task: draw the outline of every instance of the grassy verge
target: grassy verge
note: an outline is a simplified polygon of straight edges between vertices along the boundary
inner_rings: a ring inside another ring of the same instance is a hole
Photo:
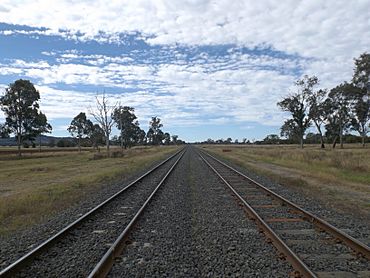
[[[293,187],[305,194],[320,200],[328,205],[340,210],[362,215],[366,217],[370,217],[370,148],[353,148],[332,150],[332,149],[323,150],[315,146],[309,146],[302,150],[291,146],[215,146],[209,145],[204,148],[227,159],[241,166],[263,175],[267,176],[279,183],[284,185]]]
[[[13,231],[27,227],[38,222],[54,213],[62,210],[83,199],[85,195],[101,188],[110,182],[117,181],[147,167],[155,161],[162,159],[170,153],[175,151],[178,147],[149,147],[147,148],[134,148],[123,152],[123,156],[119,156],[115,158],[105,158],[89,152],[78,153],[74,152],[58,152],[54,154],[46,153],[22,159],[11,159],[7,156],[0,157],[0,235],[5,235]]]

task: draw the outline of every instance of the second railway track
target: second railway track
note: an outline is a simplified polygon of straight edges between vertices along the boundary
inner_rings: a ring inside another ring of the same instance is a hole
[[[327,278],[336,277],[370,277],[370,248],[361,242],[355,239],[316,216],[298,206],[281,196],[277,194],[206,152],[202,151],[200,155],[203,161],[217,174],[232,192],[240,204],[257,224],[260,230],[277,249],[282,257],[286,258],[292,265],[296,271],[293,275],[300,277],[323,277]]]
[[[89,275],[113,244],[127,225],[129,225],[134,217],[138,218],[138,211],[143,209],[143,204],[147,203],[154,193],[163,182],[181,158],[185,150],[180,150],[147,172],[105,201],[38,246],[4,269],[0,271],[0,277],[11,277],[15,276],[24,277],[85,277]],[[96,269],[95,273],[100,273]]]

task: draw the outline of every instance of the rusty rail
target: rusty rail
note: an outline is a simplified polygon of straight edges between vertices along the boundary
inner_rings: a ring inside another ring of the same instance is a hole
[[[126,227],[113,244],[108,250],[102,258],[89,275],[88,278],[99,277],[106,277],[111,269],[114,263],[115,258],[119,256],[122,252],[125,247],[125,243],[132,229],[145,209],[161,186],[170,174],[184,154],[184,151],[172,166],[145,202]]]
[[[278,251],[282,253],[287,260],[292,264],[293,268],[297,271],[296,276],[301,277],[306,277],[315,278],[317,277],[308,267],[283,241],[270,227],[258,214],[237,192],[208,161],[200,154],[199,154],[202,159],[216,174],[228,187],[238,199],[244,206],[248,213],[251,217],[257,224],[259,228],[271,242],[275,246]]]
[[[281,202],[300,212],[309,221],[330,234],[337,239],[344,243],[358,254],[370,260],[370,249],[368,246],[335,227],[329,223],[324,220],[301,208],[297,205],[283,197],[272,191],[256,181],[230,166],[216,158],[209,153],[203,152],[210,157],[221,164],[254,184],[266,192],[272,197]]]
[[[184,150],[184,147],[142,175],[136,179],[128,185],[113,195],[86,213],[51,237],[23,256],[2,270],[0,272],[0,277],[12,277],[23,268],[31,261],[37,256],[46,250],[63,237],[70,231],[85,220],[88,217],[94,214],[98,210],[126,191],[147,176],[174,157]]]

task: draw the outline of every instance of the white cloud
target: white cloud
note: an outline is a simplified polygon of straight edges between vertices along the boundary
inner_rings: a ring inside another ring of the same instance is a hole
[[[236,44],[254,47],[264,45],[269,45],[281,51],[312,57],[331,57],[335,55],[348,56],[352,57],[367,49],[369,44],[369,33],[368,8],[370,4],[369,0],[357,1],[286,1],[282,2],[270,1],[231,1],[227,0],[209,1],[164,0],[152,1],[147,0],[133,1],[113,1],[109,3],[105,1],[58,1],[52,4],[46,0],[29,0],[19,1],[3,0],[1,5],[5,8],[0,10],[0,21],[13,24],[21,24],[37,27],[45,27],[51,29],[36,32],[67,33],[71,36],[81,31],[87,39],[102,36],[109,40],[108,36],[115,36],[119,33],[139,31],[149,36],[148,42],[161,44],[182,43],[192,45],[221,44]]]
[[[56,58],[57,64],[50,64],[45,61],[27,62],[17,59],[13,65],[3,64],[0,68],[0,75],[22,74],[36,79],[45,91],[45,100],[53,117],[60,117],[76,113],[77,108],[86,106],[86,94],[72,91],[53,91],[48,87],[59,82],[69,85],[87,85],[104,86],[109,88],[136,89],[132,92],[122,94],[119,98],[135,107],[144,118],[156,114],[164,116],[170,125],[203,124],[198,117],[209,117],[209,122],[232,121],[252,121],[264,124],[280,124],[282,117],[276,106],[276,102],[287,93],[299,73],[318,75],[323,87],[331,87],[345,80],[349,80],[353,70],[353,58],[365,51],[369,51],[370,39],[370,29],[369,14],[370,0],[354,1],[267,1],[220,0],[216,1],[189,0],[127,1],[66,1],[28,0],[20,1],[2,0],[0,6],[0,22],[47,28],[36,30],[3,30],[2,35],[11,35],[15,33],[33,35],[59,35],[70,39],[87,40],[94,39],[102,42],[127,43],[120,35],[138,32],[147,43],[168,46],[163,51],[174,54],[175,60],[162,62],[158,65],[150,65],[150,61],[139,63],[129,55],[114,56],[86,54],[73,50],[63,53],[45,50],[44,55]],[[177,53],[174,44],[195,47],[201,45],[233,45],[224,57],[215,57],[206,52],[201,53],[190,62],[186,61],[185,53]],[[281,51],[284,55],[277,57],[266,55],[249,55],[239,51],[242,46],[257,50],[270,49]]]

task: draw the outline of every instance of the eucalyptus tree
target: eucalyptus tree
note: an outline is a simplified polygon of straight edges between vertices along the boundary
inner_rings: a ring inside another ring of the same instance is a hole
[[[0,138],[9,138],[10,136],[9,134],[10,132],[7,127],[3,124],[0,124]]]
[[[165,145],[170,145],[171,141],[171,137],[169,133],[167,132],[165,132],[163,136],[164,140],[163,138],[164,142]]]
[[[297,87],[297,92],[292,94],[281,101],[277,104],[282,110],[290,113],[293,118],[286,120],[283,126],[282,134],[287,132],[287,128],[291,128],[290,134],[294,134],[299,140],[301,148],[303,148],[303,138],[306,131],[310,126],[309,108],[310,104],[310,97],[313,91],[313,87],[318,83],[318,78],[315,76],[310,77],[306,75],[303,78],[296,81],[295,84]]]
[[[21,156],[21,146],[24,140],[28,139],[32,139],[37,135],[37,131],[42,132],[46,130],[50,130],[51,126],[47,122],[46,116],[39,111],[39,104],[40,96],[39,92],[29,80],[19,79],[12,83],[6,88],[5,93],[0,99],[1,110],[5,113],[5,124],[3,128],[9,133],[15,135],[17,141],[18,151],[18,156]]]
[[[46,115],[41,112],[34,118],[34,125],[32,138],[34,135],[34,137],[39,136],[39,149],[41,152],[41,146],[42,140],[41,135],[45,133],[51,133],[52,129],[52,126],[47,122],[47,118]]]
[[[178,135],[174,135],[170,136],[172,137],[172,143],[176,145],[178,140]]]
[[[369,131],[370,125],[369,120],[370,122],[370,54],[366,53],[362,53],[358,59],[355,59],[355,65],[354,74],[352,80],[353,84],[357,90],[353,90],[353,93],[351,94],[352,104],[351,106],[352,110],[352,116],[351,123],[352,129],[358,131],[362,138],[362,142],[363,148],[365,145],[365,137]]]
[[[157,117],[152,117],[151,121],[149,123],[149,129],[147,134],[148,140],[149,138],[149,143],[154,145],[158,145],[162,142],[164,134],[162,130],[161,129],[163,126],[162,122],[161,124],[161,119]]]
[[[69,131],[72,136],[77,138],[78,140],[78,144],[79,152],[81,152],[81,139],[86,138],[91,134],[93,127],[93,123],[88,119],[87,118],[85,113],[84,112],[80,112],[77,116],[74,117],[70,124],[70,125],[67,130]]]
[[[93,149],[98,149],[98,145],[100,144],[104,144],[105,134],[102,128],[97,124],[93,124],[92,127],[92,128],[89,134],[89,138],[91,142]]]
[[[133,107],[125,106],[119,106],[114,109],[112,116],[115,122],[118,129],[120,130],[121,148],[125,148],[130,147],[137,141],[138,134],[139,123],[135,114],[135,110]]]
[[[343,136],[344,132],[348,130],[350,126],[351,119],[350,110],[350,100],[349,96],[354,89],[352,85],[346,82],[341,84],[330,90],[330,91],[324,105],[326,114],[327,122],[325,126],[326,130],[331,134],[334,139],[333,144],[335,148],[336,140],[339,136],[340,143],[340,147],[343,148]]]
[[[322,125],[326,122],[325,104],[324,105],[325,98],[327,94],[326,90],[319,90],[317,91],[312,91],[310,95],[308,100],[309,104],[309,111],[308,115],[314,124],[319,134],[320,138],[321,148],[325,148],[323,132],[322,131]]]

